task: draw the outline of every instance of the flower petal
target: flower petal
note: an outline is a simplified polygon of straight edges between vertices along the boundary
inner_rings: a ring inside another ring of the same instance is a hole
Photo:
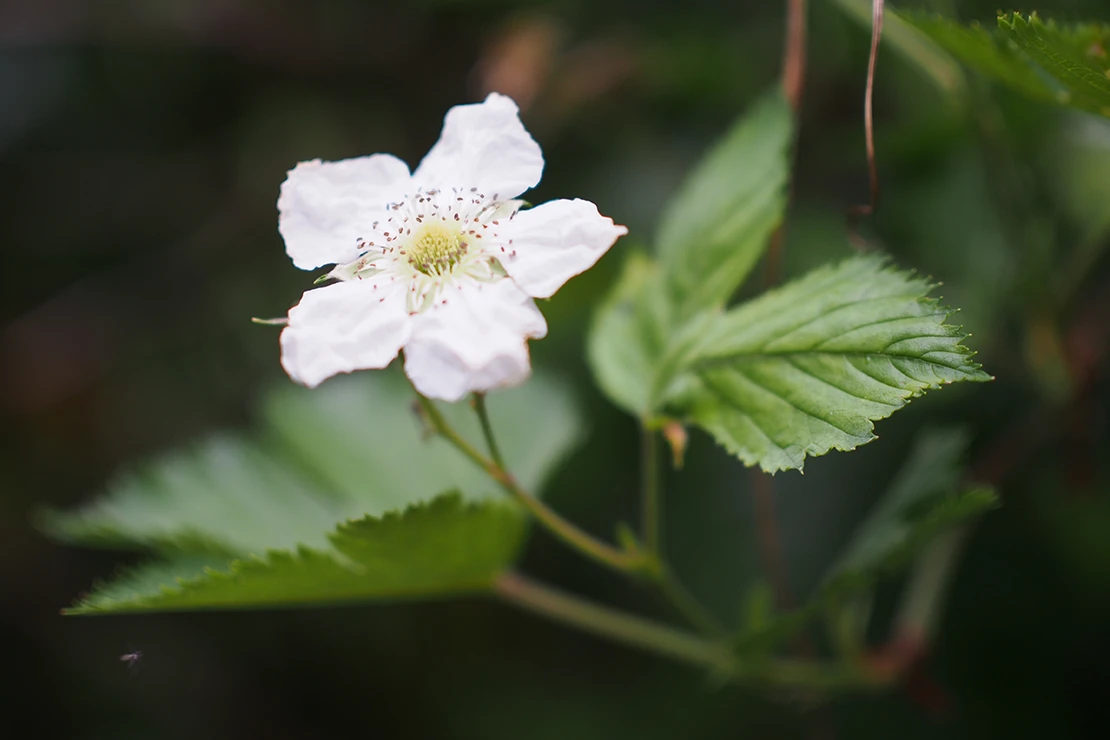
[[[383,368],[391,362],[410,335],[412,322],[405,307],[405,283],[391,282],[387,278],[380,282],[370,279],[336,283],[306,292],[298,305],[289,310],[289,324],[281,333],[282,365],[294,380],[311,388],[316,386],[331,376],[356,370]]]
[[[451,402],[459,400],[468,393],[520,385],[531,374],[527,338],[542,338],[547,332],[546,321],[531,299],[508,278],[489,284],[466,282],[457,288],[448,288],[445,301],[415,317],[412,338],[405,348],[405,371],[418,391],[426,396]]]
[[[367,156],[333,162],[314,160],[300,163],[290,171],[282,185],[278,201],[279,217],[279,230],[286,244],[286,250],[297,268],[308,270],[329,264],[341,264],[350,262],[359,256],[357,240],[369,232],[371,224],[384,212],[387,201],[403,196],[409,181],[408,165],[388,153]]]
[[[508,97],[492,92],[483,103],[455,106],[447,112],[440,138],[420,163],[413,175],[414,181],[422,188],[476,187],[487,196],[502,200],[512,198],[537,184],[541,178],[544,162],[540,147],[528,133],[520,120],[516,104]]]
[[[513,280],[527,293],[536,298],[547,298],[554,294],[567,280],[591,267],[612,245],[619,237],[627,233],[627,227],[617,225],[609,218],[601,215],[594,204],[588,201],[576,199],[551,201],[532,209],[518,212],[513,219],[500,230],[500,237],[513,240],[499,256],[502,265]]]

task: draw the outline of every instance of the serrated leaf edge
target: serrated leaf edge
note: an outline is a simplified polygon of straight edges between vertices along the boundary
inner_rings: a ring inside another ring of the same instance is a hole
[[[176,578],[174,585],[160,584],[159,591],[164,596],[179,596],[212,580],[233,580],[252,571],[272,567],[283,561],[318,559],[327,560],[357,572],[357,564],[351,563],[338,551],[328,551],[300,545],[295,549],[267,549],[263,555],[253,554],[230,559],[225,571],[206,566],[201,575],[193,578]],[[454,505],[466,513],[482,508],[498,508],[516,513],[523,518],[523,512],[513,502],[483,501],[468,501],[456,490],[428,500],[411,503],[403,509],[387,512],[378,517],[371,515],[339,522],[327,538],[334,543],[348,531],[357,527],[383,526],[434,507]],[[294,608],[305,605],[320,606],[364,601],[414,598],[432,594],[445,596],[488,591],[498,573],[491,573],[489,578],[445,588],[400,590],[375,595],[372,599],[355,596],[324,601],[294,602],[241,606],[183,606],[165,610],[175,612]],[[114,600],[119,606],[108,609],[89,605],[96,597],[96,587],[106,581],[95,581],[89,595],[76,601],[73,606],[60,610],[64,616],[99,616],[145,610],[150,597]],[[119,571],[113,580],[118,580],[141,569],[142,565]],[[519,550],[519,540],[513,547]]]
[[[797,470],[803,474],[806,457],[819,457],[832,451],[848,452],[879,438],[874,432],[874,422],[882,421],[928,391],[938,390],[955,382],[989,382],[996,378],[982,371],[980,363],[968,362],[957,367],[915,357],[906,357],[909,359],[931,363],[959,372],[967,373],[972,377],[936,382],[928,382],[915,389],[906,389],[895,386],[889,386],[906,394],[898,405],[879,402],[890,407],[886,413],[874,415],[862,414],[869,423],[869,437],[851,445],[834,444],[826,450],[818,452],[797,445],[787,448],[780,447],[751,416],[745,415],[756,430],[795,464],[791,466],[783,465],[768,465],[744,448],[721,439],[720,435],[710,434],[717,443],[750,467],[759,466],[762,471],[771,474],[787,470]],[[901,278],[910,286],[918,286],[914,300],[927,307],[940,309],[931,316],[945,316],[939,324],[953,328],[954,332],[951,337],[956,342],[950,351],[969,360],[978,353],[961,343],[972,334],[962,332],[962,325],[947,324],[947,320],[960,310],[940,306],[941,297],[927,297],[944,283],[920,275],[916,269],[899,269],[889,255],[867,255],[850,257],[839,262],[826,264],[798,280],[825,272],[830,274],[849,262],[857,261],[862,265],[887,275]],[[819,354],[843,356],[887,356],[880,353],[851,353],[831,351],[779,352],[748,353],[751,357],[786,356],[802,354]],[[691,369],[695,372],[708,364],[728,364],[745,355],[733,355],[696,363]],[[775,287],[752,299],[754,301],[773,296],[788,288],[790,283]],[[790,329],[791,333],[814,320],[810,320]],[[896,369],[919,384],[924,382]],[[849,303],[829,310],[836,310],[854,305]],[[850,393],[842,388],[832,386],[841,392]],[[827,380],[812,377],[831,386]],[[745,304],[739,304],[733,310],[742,308]],[[783,401],[791,405],[789,400],[781,397]],[[907,293],[907,298],[914,294]],[[792,452],[796,448],[800,451]]]

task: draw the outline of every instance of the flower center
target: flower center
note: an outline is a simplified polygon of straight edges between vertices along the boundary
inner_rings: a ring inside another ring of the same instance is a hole
[[[460,262],[467,251],[467,243],[461,239],[459,231],[441,222],[432,222],[423,225],[412,235],[405,251],[411,265],[417,270],[426,275],[435,276],[447,273]]]

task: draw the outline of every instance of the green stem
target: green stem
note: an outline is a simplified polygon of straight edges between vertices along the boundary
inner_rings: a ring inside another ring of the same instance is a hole
[[[505,600],[540,615],[610,639],[686,662],[711,668],[724,673],[732,673],[735,667],[733,657],[725,647],[654,622],[585,600],[581,598],[531,580],[514,572],[507,572],[500,575],[494,583],[494,591]]]
[[[437,432],[483,470],[522,505],[551,533],[573,549],[597,562],[620,572],[642,574],[648,577],[682,615],[708,636],[722,639],[728,633],[681,585],[661,560],[657,549],[651,549],[644,553],[628,550],[620,550],[591,536],[568,521],[519,486],[503,464],[482,395],[476,394],[473,403],[493,459],[485,456],[458,433],[447,421],[431,400],[417,394],[428,421]],[[645,515],[646,534],[655,548],[659,546],[659,498],[660,492],[655,433],[644,428],[645,446],[645,509],[651,508],[651,516]]]
[[[694,626],[706,635],[718,639],[727,639],[728,631],[691,595],[665,564],[662,564],[655,580],[656,585],[662,595]]]
[[[885,685],[881,679],[845,664],[828,664],[792,659],[760,660],[747,665],[739,664],[726,643],[710,641],[628,613],[583,599],[511,571],[498,575],[493,584],[493,591],[505,601],[544,617],[611,640],[691,664],[708,668],[732,680],[763,686],[820,691],[842,689],[877,689]]]
[[[642,501],[642,536],[646,548],[649,553],[656,556],[661,552],[661,500],[658,458],[658,442],[656,432],[641,423],[641,433],[642,449],[641,456],[642,468],[641,479]]]
[[[641,423],[641,444],[642,536],[647,553],[655,560],[656,568],[652,573],[653,581],[660,592],[690,624],[696,627],[707,636],[723,639],[728,635],[727,631],[679,582],[662,558],[662,489],[660,477],[658,432]]]
[[[490,455],[494,463],[502,469],[506,469],[505,463],[495,439],[491,422],[489,418],[486,406],[484,393],[474,393],[473,396],[474,407],[480,421],[483,434],[485,438]]]
[[[458,433],[446,420],[432,401],[419,394],[418,398],[428,421],[437,432],[486,473],[536,518],[548,531],[573,549],[597,562],[620,572],[640,572],[648,561],[639,553],[622,551],[595,538],[569,522],[519,486],[511,474],[498,464],[481,453]]]
[[[934,541],[919,559],[915,567],[896,619],[896,631],[903,637],[918,641],[924,646],[931,642],[939,613],[947,594],[947,586],[953,575],[969,531],[966,526],[946,533]]]
[[[889,686],[890,682],[882,677],[865,672],[852,665],[844,663],[825,663],[801,659],[780,659],[740,675],[739,679],[766,686],[817,691],[852,690],[881,690]]]

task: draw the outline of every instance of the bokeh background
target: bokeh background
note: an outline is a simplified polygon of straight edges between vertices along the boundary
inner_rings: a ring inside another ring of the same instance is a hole
[[[660,206],[705,148],[779,74],[783,3],[654,0],[436,1],[160,0],[156,2],[12,1],[0,4],[0,505],[0,730],[11,737],[124,738],[953,738],[1093,738],[1105,731],[1110,685],[1110,511],[1106,369],[1110,268],[1102,257],[1110,223],[1110,125],[1106,120],[1034,104],[969,76],[961,98],[887,45],[880,60],[875,111],[883,206],[862,229],[900,263],[937,277],[997,382],[934,393],[880,426],[881,439],[853,454],[833,454],[775,478],[775,499],[795,598],[812,589],[926,425],[960,424],[972,431],[975,471],[1001,485],[1003,506],[976,526],[957,572],[923,680],[885,695],[813,699],[718,686],[695,670],[586,637],[486,600],[274,612],[63,619],[57,610],[134,555],[59,547],[31,526],[39,506],[71,506],[95,496],[116,470],[221,429],[245,428],[259,394],[289,381],[278,365],[277,330],[250,324],[250,316],[282,316],[314,277],[291,267],[276,229],[277,188],[296,161],[387,151],[415,163],[436,138],[445,109],[495,89],[515,96],[548,161],[534,199],[589,197],[632,235],[543,307],[553,330],[532,349],[535,363],[574,382],[591,431],[546,492],[552,505],[599,534],[635,512],[636,427],[591,388],[583,354],[584,329],[628,249],[647,243]],[[861,113],[868,45],[867,2],[811,0],[809,73],[783,272],[789,276],[850,253],[843,213],[867,194]],[[730,616],[760,569],[749,473],[701,436],[693,437],[687,473],[669,480],[668,544],[681,574],[721,615]],[[652,610],[652,599],[533,533],[522,569],[608,601]],[[1032,8],[1062,20],[1109,19],[1103,1],[1051,0]],[[931,8],[993,24],[995,1],[933,3]],[[145,655],[137,671],[128,670],[118,656],[138,649]]]

